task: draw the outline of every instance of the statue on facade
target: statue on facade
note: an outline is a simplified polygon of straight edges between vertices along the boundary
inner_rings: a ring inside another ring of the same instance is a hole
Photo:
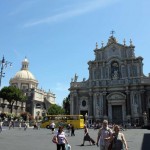
[[[133,107],[133,113],[136,114],[137,114],[138,110],[137,112],[138,109],[136,108],[138,108],[137,104],[134,104]]]
[[[85,80],[87,79],[83,78],[83,82],[85,82]]]
[[[118,70],[114,70],[113,79],[118,79]]]
[[[77,82],[78,77],[75,73],[74,80],[74,82]]]
[[[71,82],[73,82],[73,78],[71,78]]]
[[[118,79],[119,77],[119,67],[117,62],[113,62],[115,63],[112,63],[112,79]]]

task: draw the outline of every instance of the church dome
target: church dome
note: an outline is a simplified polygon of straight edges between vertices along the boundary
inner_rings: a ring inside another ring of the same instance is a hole
[[[38,82],[35,78],[33,74],[29,71],[28,66],[29,68],[29,62],[27,58],[25,56],[25,58],[22,62],[22,66],[20,70],[20,71],[17,72],[13,78],[11,78],[9,82],[11,86],[12,85],[18,87],[20,89],[24,89],[22,90],[33,88],[37,88],[38,84]]]
[[[22,67],[20,71],[18,71],[14,77],[14,79],[18,79],[31,80],[36,80],[33,74],[28,70],[29,62],[27,58],[25,56],[25,58],[22,62]]]
[[[19,79],[32,80],[36,80],[34,76],[30,71],[26,70],[20,70],[22,71],[18,71],[14,77],[14,79]]]

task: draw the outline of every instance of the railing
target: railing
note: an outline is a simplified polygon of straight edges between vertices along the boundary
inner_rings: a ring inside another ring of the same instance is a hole
[[[150,84],[150,78],[142,78],[141,81],[141,83],[148,84]]]
[[[86,87],[90,84],[87,82],[73,82],[69,85],[71,85],[71,87]]]
[[[83,88],[81,87],[97,86],[110,86],[117,85],[132,84],[139,84],[143,83],[146,84],[150,84],[150,78],[131,78],[129,79],[112,80],[104,80],[90,81],[90,80],[86,82],[72,82],[70,85],[75,88],[79,87]]]

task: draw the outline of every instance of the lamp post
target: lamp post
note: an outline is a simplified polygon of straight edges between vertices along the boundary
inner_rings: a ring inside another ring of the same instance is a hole
[[[0,62],[1,67],[0,70],[0,88],[1,86],[1,81],[3,76],[4,78],[5,74],[3,71],[6,67],[7,69],[8,64],[10,66],[12,66],[12,63],[7,61],[5,61],[4,55],[2,59]]]

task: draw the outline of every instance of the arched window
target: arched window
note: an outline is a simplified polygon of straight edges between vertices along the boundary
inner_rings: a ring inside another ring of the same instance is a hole
[[[36,106],[36,108],[41,108],[41,104],[37,103]]]
[[[111,78],[114,80],[119,78],[119,65],[117,61],[113,61],[111,64]]]

